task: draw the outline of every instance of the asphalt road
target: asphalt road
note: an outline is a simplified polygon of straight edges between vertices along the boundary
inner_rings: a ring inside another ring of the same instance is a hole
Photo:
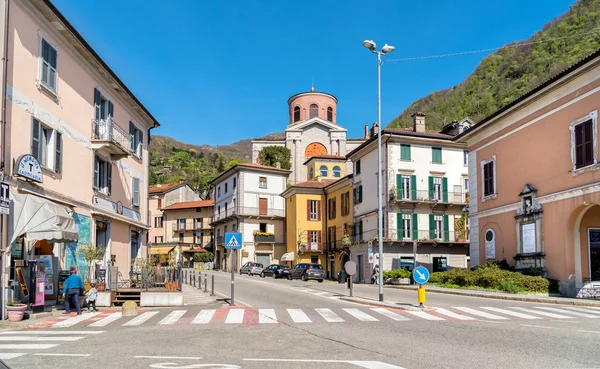
[[[195,306],[149,310],[140,315],[149,318],[142,323],[131,324],[131,318],[122,318],[109,314],[101,314],[79,323],[60,328],[55,325],[23,332],[0,332],[0,356],[21,355],[4,361],[12,368],[53,368],[64,367],[109,368],[303,368],[369,368],[373,369],[470,368],[600,368],[600,309],[569,307],[433,294],[429,296],[428,305],[443,309],[424,312],[373,308],[339,300],[337,295],[347,292],[345,286],[337,284],[266,279],[236,275],[236,294],[239,305],[235,307]],[[410,304],[416,301],[415,291],[385,290],[387,299]],[[229,296],[230,281],[228,273],[215,273],[216,291]],[[377,288],[373,286],[356,286],[356,294],[364,297],[377,298]],[[32,345],[56,344],[48,348],[28,349],[6,346],[16,342]],[[76,337],[71,341],[54,341],[58,337]]]

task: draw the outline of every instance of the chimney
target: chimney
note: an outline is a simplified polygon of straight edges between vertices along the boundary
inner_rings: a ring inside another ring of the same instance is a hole
[[[426,130],[425,125],[425,114],[421,112],[417,112],[412,115],[413,119],[413,131],[416,132],[425,133]]]
[[[179,182],[180,184],[185,182],[185,180],[181,179]]]
[[[375,122],[372,127],[371,130],[370,135],[373,136],[377,135],[379,132],[379,126],[377,122]]]
[[[281,169],[281,165],[280,162],[276,162],[275,164],[275,168],[280,169]]]
[[[369,132],[369,128],[368,124],[364,126],[364,139],[367,140],[370,138]]]

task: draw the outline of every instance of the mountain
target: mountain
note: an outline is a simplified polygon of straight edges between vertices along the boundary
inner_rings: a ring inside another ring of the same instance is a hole
[[[501,108],[571,65],[600,49],[600,0],[578,0],[568,11],[548,23],[539,31],[527,40],[506,45],[481,61],[472,74],[460,84],[444,90],[434,92],[414,102],[397,117],[389,123],[388,127],[412,127],[412,114],[418,111],[424,112],[427,116],[428,129],[439,129],[448,123],[468,117],[477,122]]]

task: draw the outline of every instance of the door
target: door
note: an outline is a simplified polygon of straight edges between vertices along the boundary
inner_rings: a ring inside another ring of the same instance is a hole
[[[259,215],[267,215],[268,213],[268,199],[264,198],[259,198]]]
[[[270,254],[256,254],[256,262],[265,265],[269,265],[270,263]]]
[[[356,281],[357,283],[361,283],[364,279],[364,271],[363,273],[364,268],[363,264],[364,260],[363,255],[357,255],[357,266]]]
[[[335,260],[330,260],[329,277],[330,279],[334,280],[335,278]]]
[[[600,229],[589,229],[588,232],[589,247],[590,269],[590,277],[592,281],[600,281]]]

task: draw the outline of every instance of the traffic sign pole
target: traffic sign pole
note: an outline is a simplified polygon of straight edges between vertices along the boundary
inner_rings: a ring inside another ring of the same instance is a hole
[[[225,235],[225,249],[231,249],[232,252],[231,257],[231,306],[235,305],[234,293],[235,277],[235,273],[237,262],[237,250],[242,248],[242,234],[240,233],[227,232]]]
[[[419,285],[418,292],[418,302],[420,307],[424,307],[424,303],[426,302],[426,292],[422,285]]]
[[[235,266],[237,257],[236,256],[237,254],[236,249],[233,249],[232,252],[231,272],[231,306],[235,306],[234,299],[234,292]]]

